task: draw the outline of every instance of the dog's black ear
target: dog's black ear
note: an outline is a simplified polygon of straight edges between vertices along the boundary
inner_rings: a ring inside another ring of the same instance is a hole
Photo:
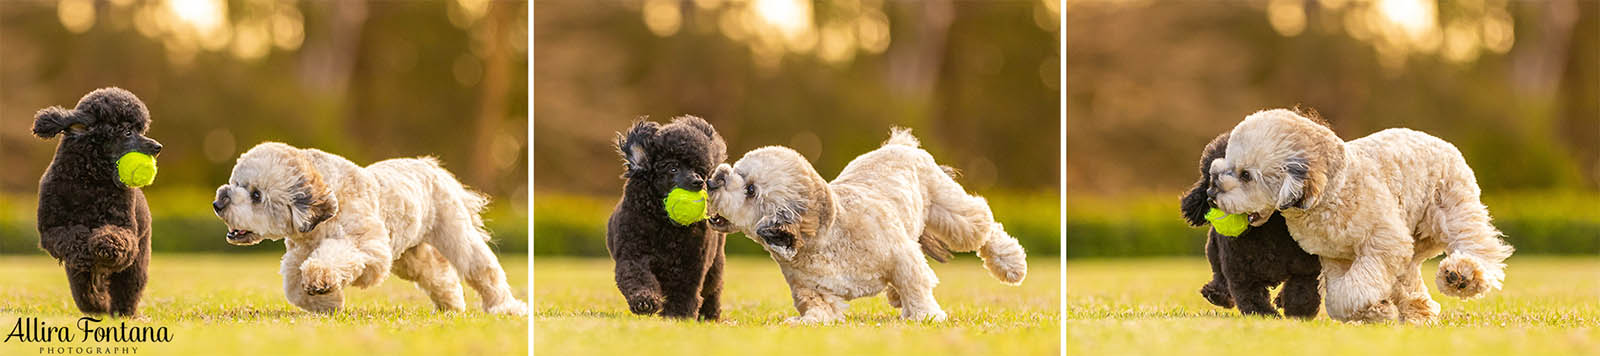
[[[647,121],[642,116],[639,121],[635,121],[631,128],[626,131],[617,133],[616,151],[624,158],[625,167],[624,178],[631,177],[637,172],[648,169],[649,159],[649,154],[646,148],[649,142],[653,139],[660,127],[658,123]]]
[[[303,233],[310,232],[321,223],[337,215],[339,209],[337,199],[332,190],[325,182],[320,174],[303,154],[298,154],[289,164],[294,165],[299,172],[299,182],[290,188],[292,196],[290,204],[291,217],[297,231]]]
[[[1291,207],[1306,208],[1305,199],[1305,188],[1309,173],[1309,166],[1305,158],[1293,158],[1285,162],[1283,168],[1285,177],[1276,200],[1280,211]]]
[[[1184,217],[1191,226],[1201,226],[1208,223],[1204,216],[1210,209],[1209,199],[1207,193],[1209,186],[1209,179],[1203,176],[1200,181],[1196,182],[1187,194],[1181,198],[1181,211]]]
[[[1211,188],[1210,169],[1212,162],[1225,156],[1230,133],[1224,132],[1216,137],[1204,147],[1199,166],[1200,179],[1193,185],[1188,193],[1180,199],[1180,208],[1182,213],[1191,226],[1201,226],[1207,223],[1205,216],[1210,209],[1208,190]]]
[[[82,125],[72,111],[67,110],[57,106],[52,106],[47,108],[39,110],[36,114],[35,121],[32,127],[32,132],[35,136],[46,139],[51,138],[68,129],[81,129]]]
[[[724,140],[717,132],[713,126],[703,119],[695,116],[690,116],[686,115],[674,119],[673,123],[678,124],[680,123],[693,128],[702,133],[708,138],[707,151],[711,155],[710,159],[713,166],[726,160],[726,145]]]

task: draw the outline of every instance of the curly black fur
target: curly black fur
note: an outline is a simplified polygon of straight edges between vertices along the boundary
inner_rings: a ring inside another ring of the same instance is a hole
[[[1317,257],[1306,252],[1293,239],[1282,216],[1275,212],[1263,226],[1249,228],[1237,237],[1223,236],[1213,229],[1208,232],[1206,252],[1214,278],[1199,291],[1212,304],[1229,309],[1236,304],[1242,314],[1279,316],[1277,309],[1282,307],[1285,315],[1302,318],[1314,318],[1319,311],[1320,297],[1318,289],[1319,261]],[[1207,145],[1200,161],[1201,178],[1181,200],[1182,214],[1193,227],[1208,224],[1204,216],[1214,206],[1208,193],[1212,181],[1209,171],[1211,161],[1224,157],[1229,133],[1223,133]],[[1283,287],[1272,303],[1268,303],[1269,289],[1282,283]]]
[[[150,259],[151,219],[145,197],[140,189],[126,186],[117,179],[116,161],[124,154],[135,150],[154,156],[160,152],[161,144],[145,136],[150,119],[145,105],[131,93],[119,88],[103,88],[85,95],[72,110],[52,106],[38,111],[32,133],[45,140],[62,134],[52,162],[40,181],[37,227],[40,234],[40,247],[64,265],[73,296],[80,311],[90,314],[137,315],[140,298],[147,281],[146,270]]]
[[[697,316],[703,320],[719,319],[725,234],[710,229],[705,221],[682,226],[671,220],[665,212],[663,200],[674,187],[700,192],[705,179],[715,167],[726,159],[726,144],[710,124],[698,117],[684,116],[664,125],[648,121],[638,121],[626,132],[618,134],[616,148],[625,160],[624,193],[608,222],[607,247],[615,263],[615,279],[633,314],[659,314],[679,319]]]

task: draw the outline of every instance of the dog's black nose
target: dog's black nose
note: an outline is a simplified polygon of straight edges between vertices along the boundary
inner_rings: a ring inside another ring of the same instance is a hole
[[[220,213],[228,204],[231,199],[227,195],[219,194],[218,198],[213,202],[212,206],[215,212]]]
[[[720,174],[717,174],[710,180],[705,183],[705,186],[708,191],[716,191],[724,185],[724,175]]]
[[[150,154],[153,155],[159,154],[163,147],[161,144],[157,143],[153,143],[151,146],[151,150]]]

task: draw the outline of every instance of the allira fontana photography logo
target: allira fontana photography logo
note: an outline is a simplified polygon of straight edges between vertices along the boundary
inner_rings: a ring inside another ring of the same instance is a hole
[[[132,345],[95,345],[91,343],[116,343],[120,344],[157,342],[164,343],[172,341],[172,335],[165,326],[151,326],[129,325],[127,321],[120,321],[115,324],[102,325],[102,320],[91,317],[80,317],[73,326],[52,325],[38,318],[32,317],[17,318],[14,325],[3,341],[5,343],[76,343],[76,345],[53,345],[41,346],[38,350],[40,354],[136,354],[139,347]]]

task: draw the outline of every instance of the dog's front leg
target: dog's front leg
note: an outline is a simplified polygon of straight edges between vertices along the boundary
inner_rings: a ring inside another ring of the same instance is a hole
[[[329,313],[341,310],[343,302],[342,291],[338,290],[323,294],[310,294],[306,290],[302,274],[301,267],[311,252],[309,247],[294,240],[285,240],[287,251],[281,262],[280,272],[283,276],[283,282],[286,299],[292,304],[304,310],[321,313]]]
[[[304,262],[299,266],[304,292],[311,295],[321,295],[331,293],[349,285],[359,277],[365,268],[368,257],[345,235],[340,238],[325,238],[319,241]]]
[[[1348,268],[1340,278],[1330,278],[1325,297],[1329,316],[1341,321],[1372,322],[1394,320],[1399,316],[1395,301],[1389,299],[1394,284],[1397,270],[1406,263],[1408,255],[1397,253],[1403,250],[1381,244],[1389,237],[1373,237],[1357,250],[1357,257],[1350,263]]]
[[[614,274],[616,283],[620,292],[628,302],[629,309],[633,314],[646,315],[653,314],[661,310],[663,302],[663,296],[659,282],[648,267],[648,257],[638,257],[636,258],[623,258],[616,261]]]
[[[792,295],[796,308],[802,315],[785,319],[785,324],[827,324],[844,320],[844,310],[847,305],[842,298],[809,288],[796,287],[792,286]]]
[[[1212,271],[1212,280],[1203,286],[1200,292],[1207,301],[1219,307],[1226,308],[1234,308],[1234,299],[1228,288],[1228,281],[1223,271],[1223,255],[1219,246],[1223,241],[1219,240],[1217,233],[1209,232],[1206,246],[1206,255]]]

